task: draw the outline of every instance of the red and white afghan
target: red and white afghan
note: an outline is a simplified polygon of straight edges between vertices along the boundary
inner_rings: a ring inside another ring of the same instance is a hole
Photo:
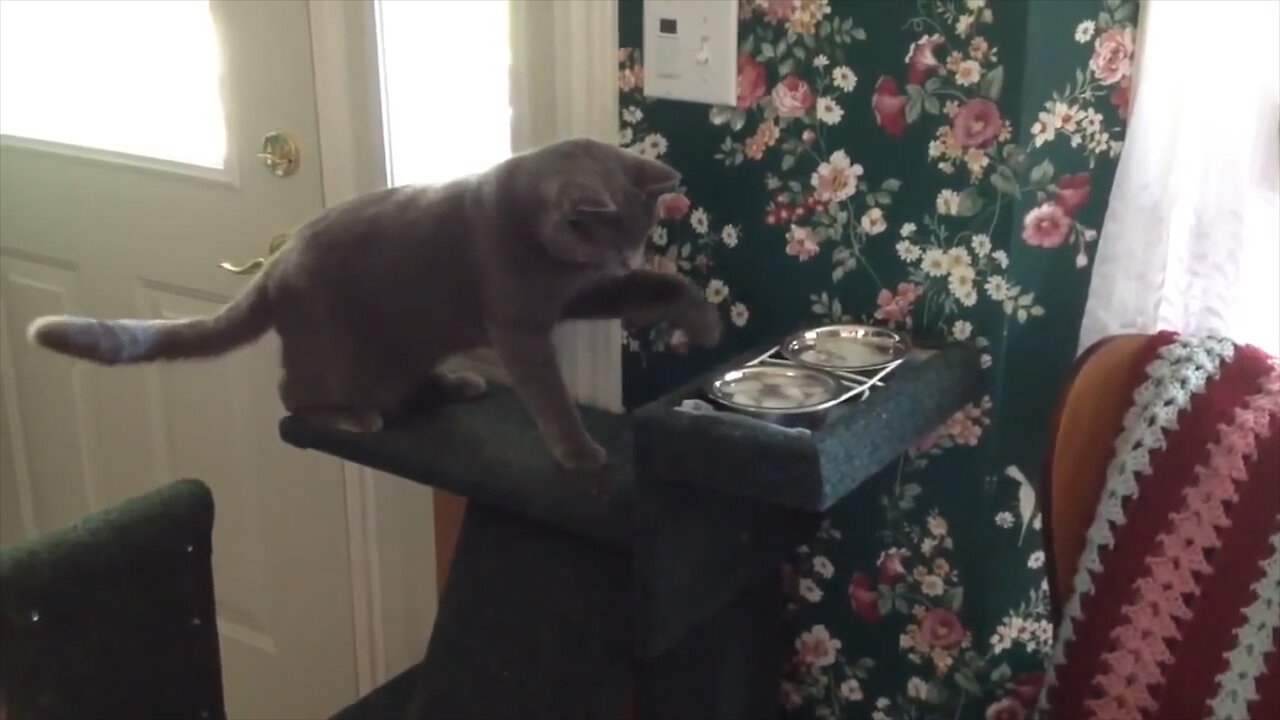
[[[1280,718],[1280,372],[1275,359],[1254,348],[1218,338],[1197,338],[1160,332],[1147,343],[1134,379],[1133,404],[1126,415],[1059,631],[1037,712],[1043,718],[1114,720]]]

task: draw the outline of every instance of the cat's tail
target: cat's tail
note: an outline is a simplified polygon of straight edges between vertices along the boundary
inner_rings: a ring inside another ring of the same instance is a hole
[[[62,354],[106,365],[113,365],[217,356],[255,340],[272,327],[270,305],[265,273],[260,273],[237,297],[214,316],[178,320],[162,319],[130,319],[108,320],[69,316],[47,316],[35,319],[28,328],[28,337],[31,342]]]

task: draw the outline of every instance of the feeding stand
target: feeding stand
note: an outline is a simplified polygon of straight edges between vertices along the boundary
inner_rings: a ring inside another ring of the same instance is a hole
[[[808,540],[823,512],[981,393],[979,353],[957,344],[932,351],[915,351],[868,394],[833,413],[813,432],[788,429],[736,414],[690,412],[676,408],[699,393],[703,377],[624,417],[583,408],[584,423],[609,453],[610,465],[598,475],[575,474],[556,467],[530,418],[511,391],[498,386],[478,402],[443,406],[374,434],[353,434],[286,416],[279,425],[283,440],[463,496],[469,500],[430,642],[422,662],[337,714],[343,718],[749,718],[778,716],[778,680],[788,650],[779,568],[794,547]],[[760,356],[757,351],[737,360],[738,365]]]

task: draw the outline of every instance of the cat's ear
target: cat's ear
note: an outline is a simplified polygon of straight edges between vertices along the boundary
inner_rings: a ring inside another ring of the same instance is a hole
[[[574,263],[597,263],[607,256],[607,244],[598,243],[599,228],[612,226],[619,213],[617,205],[605,190],[597,185],[576,180],[566,180],[555,184],[550,199],[542,213],[543,220],[539,238],[549,252],[557,258]]]
[[[603,188],[578,182],[569,182],[560,187],[560,200],[562,209],[570,219],[616,214],[618,210],[617,206],[613,200]]]
[[[634,160],[634,175],[636,187],[652,199],[676,189],[682,176],[678,171],[666,164],[656,160],[633,154]]]

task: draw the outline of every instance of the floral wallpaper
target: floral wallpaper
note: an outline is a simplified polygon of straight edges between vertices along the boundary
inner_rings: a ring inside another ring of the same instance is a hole
[[[730,330],[721,348],[693,350],[679,332],[660,327],[626,339],[624,375],[628,404],[637,405],[728,356],[803,326],[835,321],[876,323],[926,337],[972,342],[982,348],[990,395],[959,412],[829,514],[820,531],[785,570],[795,645],[778,698],[791,717],[1023,719],[1039,689],[1042,663],[1051,641],[1038,494],[1044,429],[1061,380],[1072,361],[1092,258],[1124,134],[1138,6],[1135,0],[1068,0],[1036,3],[996,0],[739,0],[740,40],[736,104],[731,108],[647,99],[643,93],[642,2],[623,0],[620,10],[619,83],[622,145],[673,164],[684,173],[686,203],[651,235],[647,261],[656,269],[691,276],[722,309]]]

